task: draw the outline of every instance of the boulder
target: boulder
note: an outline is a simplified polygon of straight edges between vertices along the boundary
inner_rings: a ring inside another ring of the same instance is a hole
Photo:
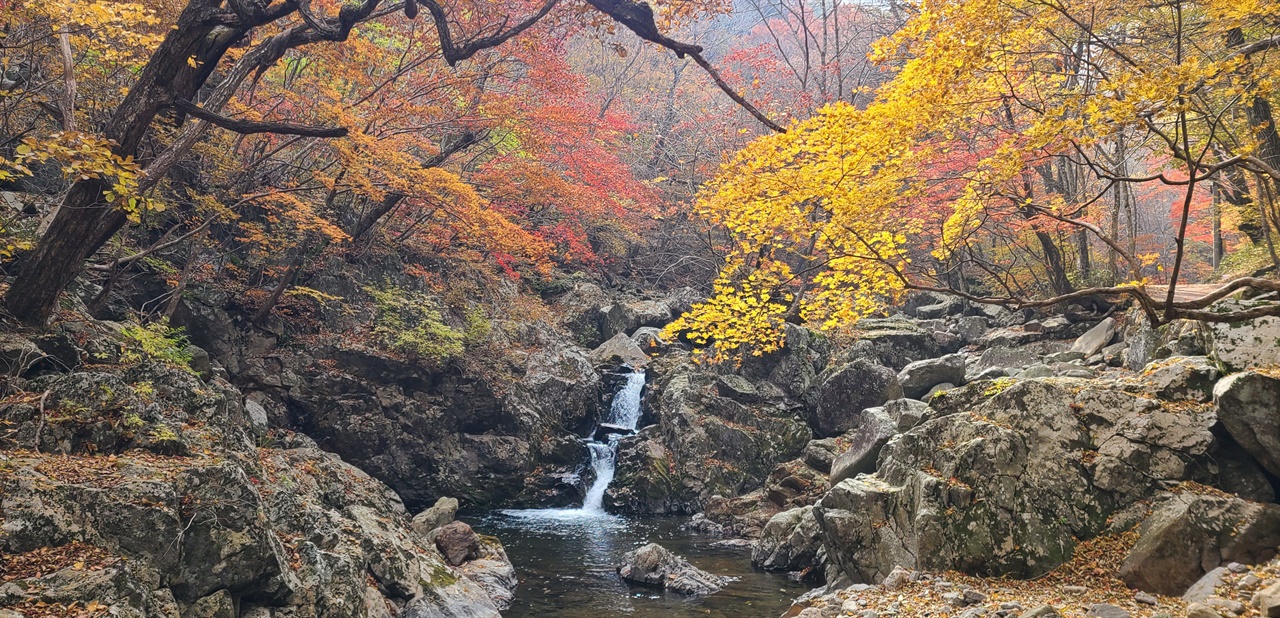
[[[1209,355],[1230,369],[1243,370],[1280,364],[1280,317],[1262,317],[1256,319],[1238,322],[1200,324],[1200,338],[1207,339],[1207,350]],[[1256,302],[1227,300],[1215,304],[1214,308],[1245,310],[1255,306]]]
[[[829,473],[833,461],[840,451],[837,438],[827,438],[809,441],[802,454],[802,460],[808,466],[822,473]]]
[[[1209,419],[1164,410],[1158,403],[1103,384],[1026,380],[1003,384],[979,383],[950,392],[932,403],[934,418],[898,436],[882,448],[876,473],[841,480],[815,505],[814,512],[831,563],[854,582],[880,582],[896,566],[926,570],[954,570],[984,576],[1037,577],[1069,559],[1077,542],[1100,534],[1111,514],[1154,493],[1166,482],[1190,478],[1206,468],[1213,441]]]
[[[751,381],[739,375],[732,374],[718,376],[716,383],[717,392],[722,396],[744,403],[751,403],[760,400],[760,393]]]
[[[939,358],[916,361],[905,366],[898,374],[897,379],[900,384],[904,395],[909,398],[919,399],[937,385],[943,383],[960,384],[964,382],[966,368],[963,355],[953,354]]]
[[[613,365],[626,365],[636,369],[644,367],[650,362],[649,358],[636,342],[624,333],[618,333],[590,352],[590,359],[596,366]]]
[[[1083,358],[1096,354],[1109,344],[1116,334],[1117,324],[1115,318],[1107,317],[1077,338],[1069,351],[1081,354]]]
[[[875,407],[864,410],[858,415],[857,426],[844,435],[849,443],[849,448],[835,458],[831,465],[830,482],[833,486],[843,480],[864,473],[873,472],[882,449],[898,432],[897,423],[883,407]]]
[[[224,589],[213,594],[202,598],[193,603],[184,616],[191,618],[237,618],[234,600],[229,592]]]
[[[1224,566],[1220,566],[1212,569],[1206,573],[1186,590],[1182,595],[1183,601],[1194,602],[1203,601],[1215,595],[1217,587],[1223,584],[1224,576],[1230,571]]]
[[[1219,377],[1218,367],[1208,358],[1201,356],[1175,356],[1165,359],[1154,361],[1147,365],[1138,377],[1139,384],[1146,393],[1166,400],[1182,400],[1205,402],[1212,400],[1214,387]]]
[[[916,316],[921,319],[931,319],[963,314],[967,308],[967,304],[964,299],[951,295],[934,295],[938,302],[918,307],[915,312]]]
[[[798,571],[816,566],[817,555],[821,547],[817,523],[812,514],[812,505],[781,512],[773,516],[764,527],[752,550],[752,561],[755,566],[769,571]]]
[[[670,343],[663,338],[660,329],[655,327],[640,327],[631,335],[631,339],[646,353],[659,353],[664,352],[670,347]]]
[[[423,511],[414,517],[411,523],[412,530],[425,537],[429,533],[454,521],[459,505],[458,499],[449,497],[440,497],[433,506]]]
[[[1237,498],[1182,493],[1165,497],[1139,529],[1139,539],[1122,564],[1119,575],[1129,586],[1150,592],[1172,596],[1184,593],[1207,573],[1230,562],[1253,564],[1273,558],[1280,543],[1280,505],[1251,503]]]
[[[616,302],[602,307],[598,310],[597,318],[601,337],[607,340],[620,334],[625,335],[632,332],[641,325],[640,317],[636,310],[626,304],[620,302]]]
[[[881,405],[890,400],[904,397],[896,374],[892,370],[863,359],[857,359],[824,372],[819,378],[820,384],[816,390],[809,422],[820,436],[831,436],[846,432],[857,425],[859,413],[864,409]]]
[[[884,411],[894,422],[897,433],[905,432],[913,428],[929,418],[930,406],[923,401],[905,398],[887,401],[883,407]]]
[[[1268,618],[1280,618],[1280,583],[1275,583],[1255,593],[1253,600],[1261,615]]]
[[[1218,419],[1233,438],[1271,474],[1280,476],[1280,412],[1280,378],[1256,372],[1244,372],[1229,376],[1219,381],[1213,389],[1213,398]]]
[[[436,548],[440,551],[450,565],[457,566],[478,557],[480,550],[480,538],[467,523],[454,521],[437,529],[434,540]]]
[[[654,542],[624,554],[622,565],[618,566],[618,572],[625,581],[642,585],[656,587],[682,594],[693,595],[707,595],[718,591],[728,584],[729,579],[694,568],[688,561],[674,554]]]

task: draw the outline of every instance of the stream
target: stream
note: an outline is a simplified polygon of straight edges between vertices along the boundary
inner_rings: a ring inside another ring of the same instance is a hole
[[[595,477],[580,509],[498,510],[466,520],[479,532],[500,537],[521,581],[511,608],[502,615],[509,617],[605,618],[619,616],[674,618],[700,616],[747,618],[772,618],[782,615],[807,587],[787,580],[783,575],[755,571],[750,563],[750,548],[717,545],[718,539],[682,530],[683,517],[625,517],[608,514],[603,507],[604,495],[614,477],[619,439],[634,432],[641,417],[641,396],[645,382],[644,372],[633,372],[615,396],[609,413],[588,443]],[[689,597],[625,583],[615,572],[625,552],[654,541],[708,572],[735,578],[723,591],[704,597]]]

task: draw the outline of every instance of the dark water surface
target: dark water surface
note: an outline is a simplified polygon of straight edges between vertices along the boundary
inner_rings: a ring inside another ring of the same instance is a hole
[[[750,563],[750,548],[714,547],[716,539],[679,530],[685,518],[625,518],[575,509],[500,511],[465,519],[479,532],[500,537],[521,581],[512,607],[502,615],[509,618],[541,617],[604,618],[619,616],[646,618],[720,617],[749,618],[779,618],[789,607],[792,599],[806,591],[807,587],[790,582],[783,576],[754,571]],[[623,553],[650,542],[657,542],[702,569],[715,574],[738,578],[722,591],[704,598],[691,598],[624,583],[615,572]]]

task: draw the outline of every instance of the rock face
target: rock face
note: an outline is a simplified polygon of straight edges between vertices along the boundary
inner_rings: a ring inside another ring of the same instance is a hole
[[[1219,418],[1230,435],[1271,474],[1280,476],[1280,412],[1280,379],[1256,372],[1245,372],[1229,376],[1218,382],[1213,391],[1215,406]]]
[[[623,564],[617,570],[625,581],[642,585],[662,588],[674,592],[691,595],[707,595],[718,591],[728,584],[728,579],[697,569],[682,558],[673,554],[659,545],[651,543],[623,555]]]
[[[22,574],[0,594],[5,605],[48,604],[56,611],[97,600],[110,615],[146,617],[287,615],[301,618],[382,616],[369,608],[398,608],[402,615],[498,617],[498,602],[481,581],[489,574],[511,565],[462,563],[457,569],[413,528],[401,499],[385,485],[315,445],[308,437],[279,429],[266,436],[241,391],[218,377],[201,378],[191,369],[140,355],[100,359],[91,370],[52,368],[26,385],[42,390],[0,405],[0,425],[12,428],[0,440],[0,553],[15,557],[43,556],[40,571]],[[91,327],[69,340],[81,351],[128,347],[110,328]]]
[[[713,496],[735,496],[762,486],[778,464],[797,458],[814,436],[799,416],[799,406],[781,386],[766,380],[724,379],[706,367],[693,363],[686,353],[672,353],[651,364],[648,372],[655,376],[646,394],[644,406],[655,424],[620,442],[617,472],[605,501],[615,509],[627,512],[658,513],[698,513]],[[779,368],[799,360],[780,359],[768,373],[786,382],[799,372]]]
[[[948,383],[954,385],[962,384],[965,379],[965,367],[964,356],[954,354],[934,359],[929,359],[913,362],[904,367],[898,374],[897,378],[906,397],[914,399],[920,399],[933,388],[939,384]]]
[[[1274,558],[1280,543],[1280,505],[1254,503],[1234,498],[1189,494],[1175,494],[1162,499],[1141,526],[1139,540],[1123,563],[1120,573],[1126,584],[1137,589],[1173,596],[1181,595],[1207,573],[1228,563],[1255,564]]]
[[[819,377],[820,384],[814,393],[810,424],[820,436],[838,435],[856,427],[860,411],[881,405],[890,400],[901,398],[904,393],[896,375],[892,370],[863,359],[858,359],[828,370]]]
[[[809,506],[781,512],[770,519],[763,529],[760,537],[755,543],[752,550],[752,563],[763,569],[773,571],[797,571],[817,566],[817,554],[821,548],[818,524],[813,515],[813,506]]]
[[[1211,417],[1165,411],[1158,403],[1122,391],[1081,382],[1069,385],[1029,379],[993,388],[984,382],[949,393],[933,403],[935,417],[885,445],[877,474],[842,480],[813,508],[830,561],[855,582],[881,581],[895,566],[1021,577],[1041,575],[1069,558],[1077,539],[1096,536],[1111,513],[1154,492],[1161,481],[1208,477],[1208,453],[1214,443]],[[1131,473],[1136,466],[1146,471],[1142,476]]]

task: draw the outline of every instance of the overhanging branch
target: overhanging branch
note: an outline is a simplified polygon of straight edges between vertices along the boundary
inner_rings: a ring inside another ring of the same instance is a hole
[[[180,98],[174,98],[171,102],[172,106],[182,112],[219,127],[241,134],[252,134],[269,133],[321,138],[337,138],[344,137],[349,133],[345,127],[321,127],[280,122],[237,120],[206,110],[191,102]]]

